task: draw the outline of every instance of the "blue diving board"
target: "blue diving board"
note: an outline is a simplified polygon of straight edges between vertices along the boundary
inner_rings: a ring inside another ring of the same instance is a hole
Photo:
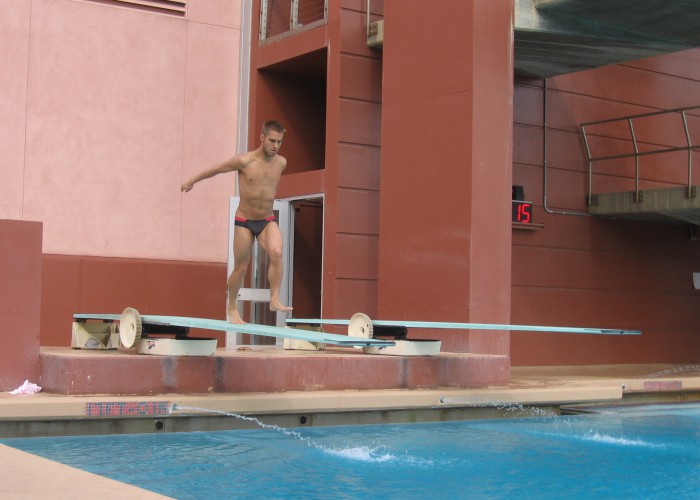
[[[250,324],[233,324],[224,320],[207,319],[186,317],[150,315],[139,315],[143,325],[173,326],[188,328],[195,328],[211,330],[242,333],[269,337],[284,338],[341,346],[376,347],[381,348],[397,345],[392,341],[358,337],[305,330],[295,328]],[[122,316],[118,314],[73,314],[74,319],[78,321],[94,320],[111,321],[120,321]]]
[[[451,329],[474,330],[496,330],[542,332],[584,334],[619,335],[641,335],[641,330],[631,330],[604,328],[589,328],[554,326],[511,325],[507,324],[468,323],[389,320],[371,320],[372,326],[399,327],[425,329]],[[328,325],[348,326],[351,320],[339,319],[290,319],[286,320],[287,324]]]

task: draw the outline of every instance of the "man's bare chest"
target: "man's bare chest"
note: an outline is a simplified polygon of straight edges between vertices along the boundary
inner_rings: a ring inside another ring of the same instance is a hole
[[[268,186],[274,186],[278,184],[281,174],[281,169],[271,165],[259,166],[251,165],[240,172],[243,181],[252,187],[257,186],[263,187]]]

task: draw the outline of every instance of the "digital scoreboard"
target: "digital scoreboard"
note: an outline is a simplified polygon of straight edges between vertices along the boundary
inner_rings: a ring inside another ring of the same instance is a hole
[[[512,222],[515,222],[525,224],[531,224],[533,221],[533,205],[531,202],[512,200]]]

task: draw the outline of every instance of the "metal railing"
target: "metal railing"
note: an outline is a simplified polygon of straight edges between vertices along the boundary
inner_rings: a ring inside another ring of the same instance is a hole
[[[328,15],[328,0],[260,0],[260,24],[259,37],[260,41],[284,37],[296,32],[308,30],[326,24]]]
[[[596,204],[593,193],[593,163],[605,161],[629,158],[635,158],[635,183],[634,198],[635,202],[643,202],[643,194],[640,190],[640,158],[643,156],[683,151],[687,151],[688,155],[687,165],[688,171],[686,194],[688,198],[697,196],[692,185],[692,152],[700,148],[700,144],[693,144],[688,125],[688,115],[690,111],[700,109],[700,105],[690,107],[654,112],[586,123],[580,125],[588,161],[588,205]],[[657,149],[641,151],[635,132],[634,121],[639,119],[671,114],[677,114],[681,121],[685,135],[686,145],[675,147],[661,147]],[[592,156],[589,138],[585,128],[607,124],[613,124],[617,122],[626,123],[634,152],[596,157]],[[699,117],[691,114],[690,116]]]

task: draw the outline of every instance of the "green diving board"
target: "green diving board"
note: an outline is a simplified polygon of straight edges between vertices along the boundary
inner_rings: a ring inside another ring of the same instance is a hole
[[[371,320],[372,326],[385,327],[400,327],[422,329],[451,329],[474,330],[496,330],[541,332],[608,335],[641,335],[641,330],[631,330],[607,328],[589,328],[554,326],[513,325],[505,324],[471,323],[389,320]],[[338,319],[294,319],[286,319],[287,324],[326,325],[348,326],[352,320]]]

